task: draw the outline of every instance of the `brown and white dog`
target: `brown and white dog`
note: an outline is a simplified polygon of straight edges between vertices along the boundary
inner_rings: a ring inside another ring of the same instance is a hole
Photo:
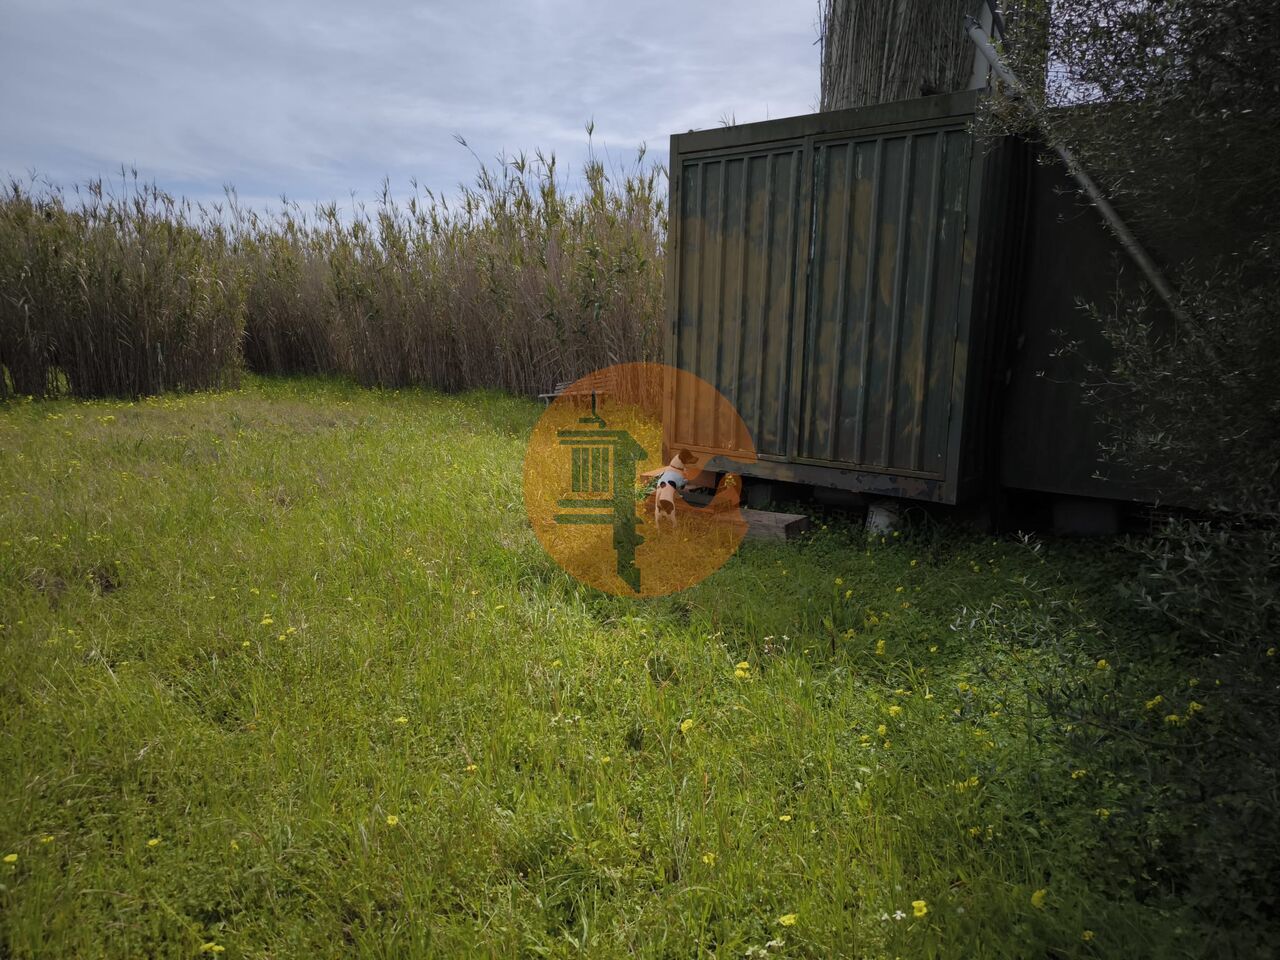
[[[675,509],[675,498],[677,493],[683,491],[688,481],[687,473],[697,461],[695,455],[686,449],[681,449],[673,458],[659,476],[654,501],[654,524],[660,530],[665,519],[673,531],[677,525],[677,517]]]

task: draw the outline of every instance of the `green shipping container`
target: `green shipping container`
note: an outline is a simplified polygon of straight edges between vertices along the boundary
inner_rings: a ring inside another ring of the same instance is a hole
[[[979,94],[970,92],[676,135],[671,138],[671,188],[667,278],[668,362],[710,381],[738,409],[758,458],[747,465],[728,463],[749,440],[683,395],[669,397],[667,443],[716,457],[709,466],[773,479],[951,504],[983,494],[998,479],[995,455],[996,365],[1009,340],[1028,168],[1026,147],[1009,139],[984,146],[968,132]]]

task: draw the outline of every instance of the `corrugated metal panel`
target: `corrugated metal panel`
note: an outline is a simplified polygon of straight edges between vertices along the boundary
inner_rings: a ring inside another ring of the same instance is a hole
[[[957,330],[957,284],[963,256],[963,222],[969,182],[970,138],[961,127],[913,134],[829,141],[817,144],[814,176],[815,216],[806,345],[800,459],[943,478],[947,462],[953,355]]]
[[[716,386],[736,408],[752,437],[733,436],[734,425],[716,422],[714,411],[691,409],[691,397],[680,397],[675,412],[673,441],[676,445],[729,450],[742,449],[752,438],[759,453],[778,456],[785,454],[785,397],[788,381],[788,340],[797,274],[797,226],[800,190],[801,146],[794,144],[737,156],[719,156],[686,161],[680,169],[678,304],[674,327],[675,353],[681,366]]]

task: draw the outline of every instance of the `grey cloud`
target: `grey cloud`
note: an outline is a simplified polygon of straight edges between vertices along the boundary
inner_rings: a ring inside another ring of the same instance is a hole
[[[586,154],[585,121],[595,120],[595,148],[613,158],[627,158],[642,141],[661,159],[669,133],[715,125],[727,114],[742,122],[811,111],[817,98],[816,3],[756,1],[625,4],[563,0],[412,4],[232,0],[221,5],[163,0],[108,4],[78,0],[5,0],[5,29],[0,32],[0,170],[19,175],[30,169],[67,184],[133,165],[163,186],[202,198],[217,197],[227,182],[254,199],[287,195],[301,201],[372,197],[384,175],[403,193],[411,179],[446,193],[475,174],[475,161],[452,140],[458,132],[483,159],[541,147],[576,169]]]

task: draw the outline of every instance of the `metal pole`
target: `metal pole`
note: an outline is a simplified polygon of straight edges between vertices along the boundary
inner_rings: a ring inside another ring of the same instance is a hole
[[[1159,268],[1067,146],[1050,133],[1049,144],[1062,159],[1067,169],[1096,207],[1120,243],[1138,266],[1176,319],[1191,326],[1191,320],[1178,304],[1176,296]],[[1002,82],[1009,86],[1024,102],[1033,103],[1025,87],[1004,63],[981,24],[970,14],[965,19],[967,33]]]

